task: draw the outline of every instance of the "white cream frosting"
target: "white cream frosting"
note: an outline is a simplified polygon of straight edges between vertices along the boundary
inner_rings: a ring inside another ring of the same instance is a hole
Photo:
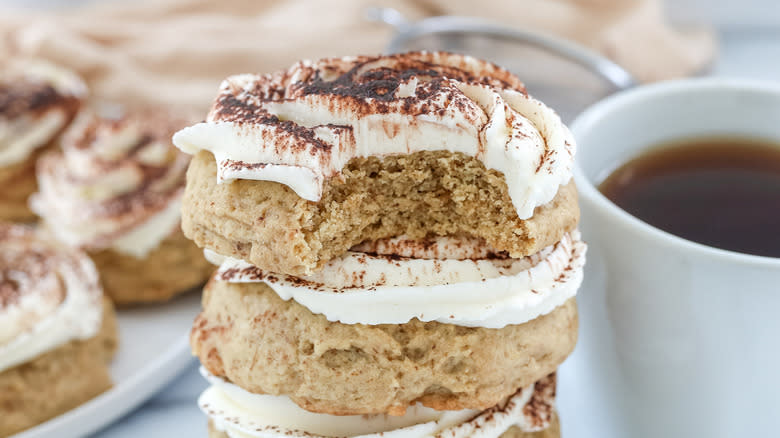
[[[48,155],[41,159],[37,171],[40,191],[31,197],[31,209],[44,219],[47,225],[59,240],[71,246],[95,250],[110,248],[127,255],[143,258],[179,227],[181,199],[189,157],[175,149],[170,142],[169,135],[176,129],[167,125],[170,121],[159,115],[156,123],[139,115],[128,115],[117,120],[101,118],[93,114],[82,114],[63,137],[62,152]]]
[[[13,113],[0,111],[0,166],[8,166],[22,162],[26,159],[37,149],[47,144],[65,125],[70,119],[75,111],[75,107],[69,108],[60,101],[53,100],[42,107],[33,108],[29,102],[16,101]],[[10,91],[16,89],[16,100],[32,99],[31,93],[35,93],[36,88],[47,85],[51,86],[60,97],[80,99],[86,96],[86,86],[75,74],[55,66],[40,62],[31,62],[15,63],[5,68],[0,76],[0,87]],[[8,109],[13,106],[8,102]]]
[[[182,198],[179,196],[171,200],[164,209],[150,218],[145,222],[130,230],[125,234],[120,236],[112,242],[111,247],[118,252],[131,255],[138,258],[143,258],[154,249],[168,236],[178,227],[181,219],[181,210]]]
[[[53,246],[42,238],[35,236],[31,230],[17,226],[1,225],[0,233],[0,372],[26,362],[41,354],[56,348],[72,340],[91,338],[98,333],[102,320],[102,293],[97,272],[92,262],[85,254]]]
[[[218,182],[242,179],[274,181],[288,186],[305,200],[320,201],[325,180],[338,174],[351,159],[359,157],[397,155],[425,151],[450,151],[476,157],[488,168],[501,172],[505,177],[510,197],[521,220],[531,217],[535,208],[552,200],[559,188],[571,179],[575,144],[572,135],[553,110],[517,89],[518,78],[489,64],[467,56],[438,53],[419,53],[373,58],[345,58],[300,63],[282,74],[262,76],[245,74],[231,77],[224,81],[215,105],[206,121],[184,129],[174,135],[174,144],[187,153],[208,150],[216,157]],[[371,74],[388,70],[394,71],[388,78],[397,85],[386,97],[359,92],[372,84]],[[409,73],[410,62],[422,71]],[[431,78],[430,68],[442,70]]]
[[[488,258],[483,245],[475,241],[441,238],[428,242],[423,246],[401,238],[368,247],[359,247],[327,263],[322,270],[310,276],[296,277],[268,273],[243,261],[225,257],[207,256],[211,261],[223,261],[215,277],[219,280],[239,283],[248,282],[266,282],[283,300],[293,299],[314,313],[323,315],[329,320],[349,324],[400,324],[416,318],[422,321],[434,321],[465,326],[500,328],[510,324],[521,324],[548,313],[575,295],[582,281],[586,247],[577,231],[565,235],[559,242],[531,256],[520,259]],[[394,254],[403,253],[404,257],[391,257],[363,252],[357,250]]]
[[[287,437],[316,438],[324,437],[399,438],[448,437],[452,438],[473,437],[496,438],[511,427],[516,426],[527,432],[540,431],[548,426],[555,392],[543,386],[537,391],[536,385],[521,389],[502,406],[480,412],[475,410],[439,411],[417,404],[408,408],[404,416],[371,415],[336,416],[309,412],[299,407],[286,396],[275,396],[251,393],[221,378],[213,376],[201,367],[201,372],[211,385],[199,398],[199,406],[217,428],[232,438],[283,438]],[[533,396],[541,406],[539,412],[528,406]]]

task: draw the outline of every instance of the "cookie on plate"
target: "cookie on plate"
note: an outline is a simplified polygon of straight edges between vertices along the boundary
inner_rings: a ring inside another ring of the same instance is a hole
[[[528,95],[518,77],[490,63],[461,55],[425,52],[373,57],[352,57],[301,62],[286,71],[268,75],[236,75],[224,81],[206,121],[177,132],[173,143],[195,157],[188,173],[182,220],[184,233],[202,247],[246,261],[267,270],[292,275],[308,275],[360,242],[405,235],[411,238],[462,234],[483,239],[488,245],[513,257],[525,257],[553,244],[576,226],[579,214],[575,186],[570,182],[575,144],[569,131],[553,111]]]
[[[97,266],[106,294],[118,305],[164,301],[204,282],[213,269],[204,259],[200,250],[182,234],[180,227],[180,208],[189,156],[177,151],[170,142],[170,135],[185,123],[161,111],[129,112],[118,118],[101,117],[91,112],[83,112],[62,137],[62,150],[49,153],[40,158],[37,168],[39,191],[31,197],[31,207],[43,220],[47,229],[59,240],[68,245],[86,250]]]
[[[35,218],[28,206],[28,197],[36,191],[35,162],[42,153],[55,147],[60,134],[68,125],[77,113],[86,94],[86,86],[75,74],[49,64],[38,61],[15,62],[0,68],[0,220],[13,221],[29,221]]]
[[[0,224],[0,420],[0,437],[8,436],[41,423],[76,407],[108,389],[112,385],[108,367],[118,345],[116,319],[111,302],[103,297],[97,272],[91,260],[81,252],[53,244],[27,226]]]

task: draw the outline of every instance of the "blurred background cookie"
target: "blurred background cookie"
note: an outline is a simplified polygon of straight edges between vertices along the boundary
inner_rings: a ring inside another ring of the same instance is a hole
[[[28,428],[76,407],[111,387],[108,365],[117,347],[117,330],[115,314],[110,301],[104,298],[95,267],[91,260],[82,252],[53,244],[29,227],[0,223],[0,420],[0,436],[4,437]]]
[[[78,76],[64,69],[42,61],[16,61],[0,67],[0,188],[0,220],[29,221],[35,217],[28,207],[28,197],[36,191],[35,162],[41,154],[56,147],[60,135],[77,113],[87,92],[86,86]]]
[[[107,118],[90,111],[81,114],[62,138],[62,151],[53,151],[40,158],[37,168],[39,191],[31,199],[31,207],[41,218],[54,237],[70,246],[85,249],[95,262],[107,295],[118,305],[148,302],[164,301],[205,281],[212,269],[194,244],[185,239],[180,229],[180,207],[188,156],[177,151],[170,142],[171,134],[185,123],[162,111],[138,111]]]

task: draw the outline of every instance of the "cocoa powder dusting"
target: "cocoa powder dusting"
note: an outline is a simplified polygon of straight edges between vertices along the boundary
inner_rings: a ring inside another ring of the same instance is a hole
[[[530,399],[523,408],[523,413],[531,426],[541,429],[548,427],[553,414],[556,391],[556,373],[551,374],[536,382],[533,393]]]
[[[7,269],[0,271],[0,309],[7,307],[18,302],[21,295],[18,283],[12,279]]]
[[[27,114],[39,114],[56,106],[66,106],[72,99],[61,94],[51,85],[39,82],[30,82],[22,80],[12,83],[0,83],[0,117],[8,119],[12,119]]]
[[[374,114],[397,113],[414,116],[427,114],[443,116],[454,108],[461,113],[476,120],[482,112],[458,87],[457,83],[479,84],[505,89],[511,89],[525,93],[524,85],[516,76],[493,64],[458,55],[441,52],[416,52],[384,56],[323,59],[315,62],[301,61],[286,71],[256,76],[248,81],[246,75],[225,80],[209,115],[209,120],[268,126],[274,137],[257,146],[319,154],[328,152],[333,146],[319,139],[315,134],[316,128],[280,118],[269,109],[269,103],[284,103],[296,100],[305,100],[326,106],[331,113],[352,113],[358,118]],[[415,79],[414,92],[399,95],[398,91],[402,84],[409,86]],[[398,134],[399,126],[383,126],[390,139]],[[340,130],[352,132],[352,126],[339,126]]]

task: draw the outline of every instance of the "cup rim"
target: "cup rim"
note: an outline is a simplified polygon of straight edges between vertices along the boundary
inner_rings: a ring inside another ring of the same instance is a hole
[[[763,80],[720,78],[694,78],[667,81],[642,86],[617,93],[604,99],[589,107],[574,119],[570,126],[576,140],[579,132],[592,129],[592,126],[608,114],[628,105],[635,105],[649,98],[662,98],[669,95],[677,95],[692,92],[745,92],[771,94],[780,102],[780,83]],[[701,256],[705,256],[717,261],[780,268],[780,258],[742,253],[713,247],[683,238],[655,227],[630,214],[618,206],[601,193],[587,176],[577,160],[573,172],[580,196],[586,198],[597,208],[608,212],[630,227],[636,232],[653,239],[667,246],[685,250]]]

